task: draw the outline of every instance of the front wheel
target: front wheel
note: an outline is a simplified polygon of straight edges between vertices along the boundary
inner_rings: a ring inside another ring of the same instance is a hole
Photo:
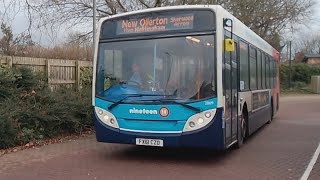
[[[239,121],[238,129],[238,133],[236,147],[238,150],[243,144],[243,142],[246,137],[247,133],[247,118],[245,113],[242,113],[242,114]]]

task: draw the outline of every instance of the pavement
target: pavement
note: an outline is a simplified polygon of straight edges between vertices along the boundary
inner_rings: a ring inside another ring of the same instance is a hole
[[[280,110],[272,123],[266,125],[250,137],[240,149],[231,149],[225,152],[215,152],[206,150],[188,149],[170,149],[164,148],[142,147],[127,145],[97,143],[94,136],[87,137],[58,144],[54,144],[37,148],[24,150],[9,154],[0,157],[0,180],[92,180],[120,180],[135,179],[140,180],[175,179],[191,180],[224,179],[252,180],[277,179],[281,180],[288,179],[300,179],[306,173],[307,169],[311,170],[306,177],[310,180],[320,180],[320,160],[315,153],[320,141],[320,95],[306,95],[302,96],[285,96],[280,99]],[[309,163],[314,159],[314,163]]]

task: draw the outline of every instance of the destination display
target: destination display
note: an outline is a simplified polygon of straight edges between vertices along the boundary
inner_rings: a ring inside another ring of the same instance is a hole
[[[127,38],[133,38],[143,36],[149,36],[180,33],[212,32],[215,30],[216,19],[213,11],[204,9],[200,10],[187,9],[189,10],[175,10],[148,12],[137,14],[128,15],[107,19],[102,23],[101,27],[100,36],[100,40],[116,39]]]
[[[131,19],[129,19],[117,21],[117,27],[116,34],[120,35],[121,34],[132,34],[137,33],[156,32],[167,31],[178,30],[193,29],[194,18],[194,14],[183,14],[181,15],[171,15],[155,17],[146,17]]]

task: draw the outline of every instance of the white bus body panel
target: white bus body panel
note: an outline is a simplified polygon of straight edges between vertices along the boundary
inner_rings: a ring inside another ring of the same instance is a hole
[[[258,48],[264,51],[273,57],[273,53],[274,49],[266,42],[236,18],[220,6],[218,5],[184,5],[182,6],[177,6],[165,7],[153,8],[130,12],[114,15],[100,19],[98,25],[97,40],[95,46],[93,69],[92,99],[92,103],[94,107],[96,101],[94,100],[95,94],[96,78],[95,80],[96,71],[96,67],[97,61],[99,40],[101,25],[105,20],[123,16],[152,12],[157,11],[173,10],[190,9],[210,9],[216,13],[216,40],[217,44],[216,46],[217,68],[217,87],[218,107],[223,107],[224,103],[222,82],[222,78],[223,48],[224,30],[223,23],[223,19],[226,18],[232,19],[234,27],[233,29],[233,33],[249,42]],[[247,93],[240,93],[239,99],[243,94],[243,98],[247,100],[251,100],[251,96],[247,95]],[[248,103],[248,109],[251,105],[250,101]]]

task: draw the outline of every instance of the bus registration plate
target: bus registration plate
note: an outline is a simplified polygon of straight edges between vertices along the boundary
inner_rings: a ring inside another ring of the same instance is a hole
[[[136,145],[150,146],[154,146],[163,147],[163,140],[159,139],[148,139],[140,138],[136,138]]]

